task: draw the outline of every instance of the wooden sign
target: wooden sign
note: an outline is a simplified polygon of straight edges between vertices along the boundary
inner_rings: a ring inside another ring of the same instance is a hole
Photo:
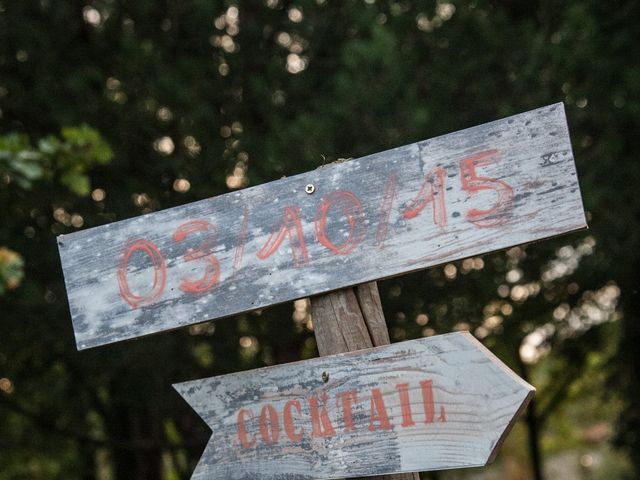
[[[209,199],[59,237],[58,242],[78,348],[82,349],[208,320],[424,268],[572,231],[586,227],[563,105],[554,105],[428,140]]]
[[[492,462],[499,446],[518,415],[533,396],[535,389],[519,378],[469,333],[459,332],[288,364],[177,384],[176,389],[212,429],[213,434],[191,479],[239,479],[260,478],[266,480],[337,478],[479,466]]]

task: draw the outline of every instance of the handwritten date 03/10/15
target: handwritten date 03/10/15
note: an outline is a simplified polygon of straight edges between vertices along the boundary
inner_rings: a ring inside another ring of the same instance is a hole
[[[365,211],[358,197],[352,192],[345,190],[335,190],[322,196],[313,217],[315,240],[333,254],[345,256],[355,251],[367,236],[367,225]],[[117,274],[120,296],[133,309],[152,305],[162,297],[167,283],[167,264],[160,250],[152,241],[137,238],[128,240],[119,261]],[[500,226],[508,220],[513,209],[514,189],[502,180],[484,176],[479,172],[481,168],[500,161],[500,152],[494,149],[484,151],[461,159],[459,163],[461,187],[470,196],[485,189],[494,193],[495,203],[488,209],[469,208],[465,213],[465,218],[480,229]],[[216,226],[208,220],[196,219],[184,222],[173,233],[172,239],[176,245],[181,245],[189,235],[199,235],[202,239],[198,248],[186,248],[183,257],[185,262],[200,262],[202,274],[197,278],[181,278],[179,288],[187,295],[201,295],[215,288],[221,280],[221,265],[213,250],[216,243]],[[292,264],[296,267],[304,267],[310,260],[302,225],[302,216],[299,206],[289,205],[283,208],[279,226],[256,253],[258,260],[265,261],[281,248],[286,239],[291,253]],[[430,205],[433,224],[444,229],[447,223],[446,200],[446,171],[441,167],[437,167],[426,174],[420,189],[412,200],[400,208],[400,214],[408,221],[415,219]],[[375,245],[382,249],[388,232],[388,224],[396,193],[397,177],[392,173],[388,178],[378,214],[378,221],[375,233]],[[132,255],[146,255],[153,268],[153,281],[147,292],[134,292],[128,283],[127,272]],[[249,213],[245,208],[240,226],[233,260],[232,273],[236,273],[242,266],[248,229]],[[346,220],[347,231],[343,240],[331,239],[327,227],[331,210],[341,213]]]

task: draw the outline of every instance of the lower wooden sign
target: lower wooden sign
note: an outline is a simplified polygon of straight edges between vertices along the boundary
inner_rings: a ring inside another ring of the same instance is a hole
[[[535,389],[516,375],[468,332],[458,332],[370,349],[177,384],[176,389],[212,429],[213,434],[193,475],[192,479],[327,479],[478,466],[490,463],[516,418],[534,395]]]

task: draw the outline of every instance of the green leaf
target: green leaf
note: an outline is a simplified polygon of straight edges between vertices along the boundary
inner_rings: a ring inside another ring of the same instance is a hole
[[[24,262],[21,256],[16,252],[5,247],[0,247],[0,296],[7,290],[11,290],[17,288],[20,284],[24,276]]]
[[[47,137],[42,139],[38,143],[38,147],[41,152],[47,155],[53,155],[59,151],[61,143],[59,139],[51,135]]]
[[[61,183],[67,187],[73,192],[81,196],[87,196],[90,192],[90,184],[89,177],[77,171],[72,171],[72,170],[64,173],[61,177]]]
[[[21,175],[29,180],[36,180],[42,177],[44,173],[42,165],[36,162],[41,157],[35,152],[21,152],[15,159],[9,162],[9,164],[14,172]]]

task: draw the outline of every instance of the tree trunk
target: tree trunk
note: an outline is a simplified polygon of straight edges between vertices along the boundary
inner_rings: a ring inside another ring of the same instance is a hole
[[[526,421],[528,429],[528,444],[533,476],[534,480],[543,480],[544,478],[542,467],[542,462],[540,450],[540,443],[539,422],[536,409],[536,399],[534,395],[531,399],[527,409],[526,417]],[[521,360],[520,365],[521,375],[524,380],[529,383],[527,367]]]
[[[162,480],[162,461],[160,448],[155,448],[150,444],[145,446],[133,446],[129,448],[113,448],[112,453],[112,458],[116,480]],[[143,443],[150,438],[149,418],[145,418],[143,414],[124,407],[119,409],[119,413],[110,427],[110,432],[113,438]]]

